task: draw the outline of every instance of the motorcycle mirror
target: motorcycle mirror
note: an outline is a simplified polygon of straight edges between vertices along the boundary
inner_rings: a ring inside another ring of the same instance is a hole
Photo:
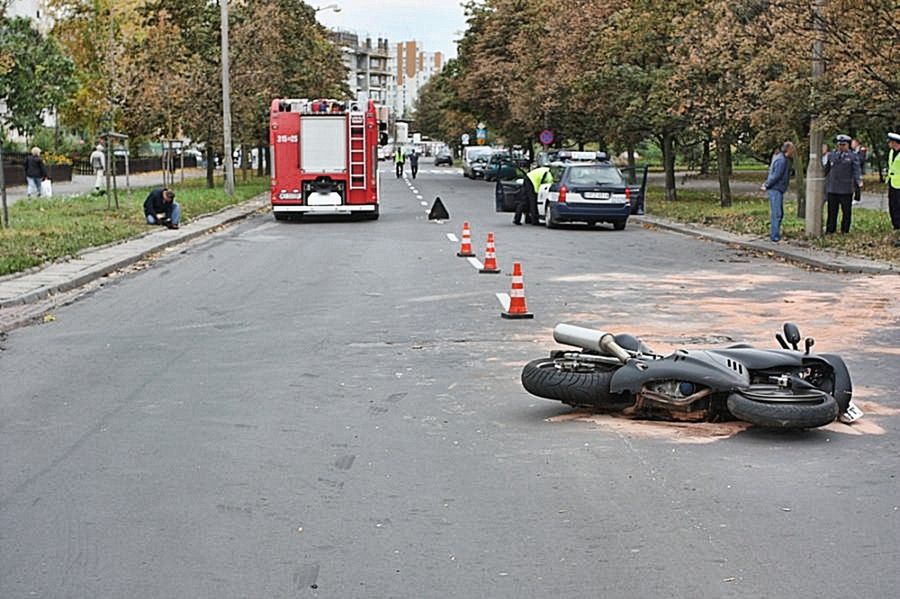
[[[796,324],[792,323],[785,323],[783,327],[784,333],[786,339],[796,351],[798,348],[798,344],[801,338],[800,334],[799,329]]]
[[[812,338],[806,338],[805,343],[805,353],[809,355],[811,347],[815,344],[815,340]]]

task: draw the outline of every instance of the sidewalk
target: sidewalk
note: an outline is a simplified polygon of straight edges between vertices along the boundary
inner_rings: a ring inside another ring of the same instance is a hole
[[[54,294],[74,289],[134,263],[153,253],[174,245],[180,244],[205,234],[223,225],[243,219],[269,206],[269,193],[264,193],[252,199],[185,223],[178,230],[170,230],[163,227],[148,227],[148,233],[126,241],[88,250],[68,261],[56,263],[0,278],[0,313],[11,307],[36,302]]]
[[[647,215],[631,216],[630,220],[662,229],[779,257],[790,261],[809,265],[813,267],[836,272],[882,274],[900,274],[900,267],[891,263],[878,261],[805,246],[795,242],[787,241],[773,243],[766,237],[736,234],[709,227],[683,223]]]
[[[94,189],[95,175],[73,175],[72,181],[59,182],[53,181],[53,197],[66,197],[91,193]],[[154,186],[162,186],[162,171],[156,171],[129,175],[131,189]],[[21,185],[19,186],[7,187],[7,205],[11,206],[15,202],[27,197],[27,186]],[[185,179],[205,177],[207,170],[199,168],[189,169],[184,170]],[[120,194],[125,192],[125,176],[116,176],[118,190]],[[175,172],[175,187],[181,181],[181,170]]]

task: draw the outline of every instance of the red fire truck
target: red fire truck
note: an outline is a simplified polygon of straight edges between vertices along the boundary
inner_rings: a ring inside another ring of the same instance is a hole
[[[348,214],[359,213],[372,221],[379,217],[378,163],[379,126],[376,108],[372,99],[366,103],[325,99],[276,99],[271,103],[270,120],[270,146],[272,150],[271,202],[276,220],[283,220],[308,214]]]

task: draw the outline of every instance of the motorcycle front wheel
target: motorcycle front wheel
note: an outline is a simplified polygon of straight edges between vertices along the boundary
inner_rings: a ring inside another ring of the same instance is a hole
[[[837,401],[827,392],[817,389],[809,389],[797,390],[770,385],[755,385],[732,394],[727,399],[727,406],[732,415],[749,423],[766,428],[793,429],[814,428],[826,425],[837,419],[839,412]]]
[[[564,359],[544,358],[531,361],[522,368],[521,380],[524,388],[530,393],[539,397],[556,400],[575,407],[614,409],[620,409],[630,406],[633,402],[618,394],[614,395],[610,393],[610,380],[617,367],[601,365],[581,365],[577,368],[569,367],[572,361]]]

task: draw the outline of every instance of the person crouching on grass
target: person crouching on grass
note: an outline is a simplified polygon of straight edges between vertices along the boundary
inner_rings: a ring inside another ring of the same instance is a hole
[[[144,213],[148,224],[154,224],[163,225],[170,229],[178,229],[181,213],[180,205],[174,201],[175,195],[173,191],[166,188],[157,188],[150,192],[144,203]]]

